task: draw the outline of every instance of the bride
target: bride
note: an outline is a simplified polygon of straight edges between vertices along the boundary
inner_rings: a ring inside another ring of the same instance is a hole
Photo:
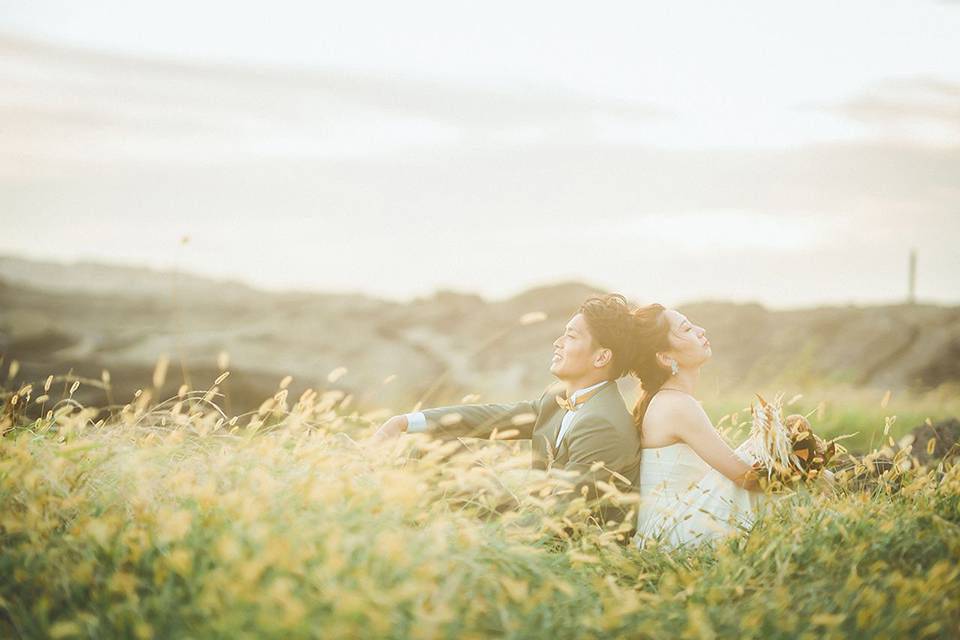
[[[641,434],[640,499],[636,542],[642,548],[653,542],[670,547],[698,544],[750,526],[761,495],[750,457],[731,448],[717,432],[694,395],[701,368],[711,357],[711,348],[704,329],[690,322],[683,314],[657,303],[636,309],[635,374],[640,378],[642,392],[634,410],[634,418]]]

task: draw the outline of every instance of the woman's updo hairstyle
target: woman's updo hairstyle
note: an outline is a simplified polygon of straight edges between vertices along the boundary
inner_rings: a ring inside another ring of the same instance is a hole
[[[639,431],[642,426],[644,416],[652,398],[670,376],[669,370],[665,369],[657,357],[657,353],[667,350],[670,346],[669,338],[670,328],[669,321],[665,313],[666,307],[655,303],[638,308],[633,311],[633,363],[629,370],[640,380],[640,394],[633,411],[634,421]]]

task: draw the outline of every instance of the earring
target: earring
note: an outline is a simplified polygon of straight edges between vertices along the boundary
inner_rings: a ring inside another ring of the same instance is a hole
[[[678,364],[676,360],[672,360],[671,363],[671,371],[674,376],[678,375],[679,371],[679,369]]]

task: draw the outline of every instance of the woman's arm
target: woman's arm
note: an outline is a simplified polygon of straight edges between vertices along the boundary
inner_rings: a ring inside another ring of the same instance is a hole
[[[670,424],[677,439],[687,444],[708,464],[733,482],[746,489],[755,490],[759,489],[758,476],[753,467],[737,455],[735,451],[726,443],[714,427],[700,405],[692,396],[677,394],[658,407],[666,413],[663,417]]]

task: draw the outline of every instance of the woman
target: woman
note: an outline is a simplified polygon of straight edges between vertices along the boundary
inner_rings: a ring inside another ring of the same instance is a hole
[[[704,329],[690,322],[682,313],[653,303],[634,312],[636,339],[633,373],[641,380],[642,393],[634,410],[634,418],[640,432],[642,449],[639,480],[641,499],[638,516],[637,544],[642,547],[654,540],[672,547],[694,544],[722,536],[751,524],[760,493],[750,458],[737,453],[719,435],[694,395],[701,368],[713,355]]]

